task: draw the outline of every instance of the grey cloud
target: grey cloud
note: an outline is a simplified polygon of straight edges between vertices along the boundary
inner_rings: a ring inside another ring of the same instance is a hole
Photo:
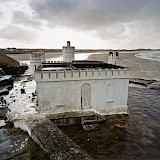
[[[125,22],[139,19],[143,18],[148,18],[153,15],[148,14],[151,12],[154,15],[155,11],[154,7],[159,8],[156,6],[160,6],[160,1],[158,0],[153,0],[152,4],[149,0],[114,0],[79,0],[44,0],[38,1],[40,0],[33,0],[35,1],[30,0],[30,4],[32,8],[36,11],[38,16],[48,21],[50,25],[63,25],[67,27],[73,27],[81,29],[95,29],[104,25],[109,25],[112,23],[121,22]],[[140,16],[142,15],[143,17]]]
[[[160,31],[159,27],[160,23],[160,0],[24,0],[25,4],[23,1],[17,10],[12,9],[12,27],[7,27],[0,31],[0,36],[4,38],[17,39],[21,39],[30,40],[34,34],[28,30],[25,30],[26,26],[31,29],[42,29],[44,24],[51,28],[62,27],[71,29],[77,31],[94,31],[101,39],[113,41],[120,41],[129,42],[137,40],[137,44],[141,42],[148,43],[150,39],[154,43],[160,36]],[[26,5],[29,9],[25,12],[20,7],[22,4]],[[0,0],[0,2],[7,3],[16,2],[13,0]],[[129,32],[135,33],[136,36],[131,36]],[[3,16],[4,12],[0,12],[0,16]],[[18,27],[23,25],[24,28]],[[147,35],[146,39],[142,38]],[[17,6],[21,1],[17,2]],[[130,25],[132,23],[135,25]]]
[[[13,2],[15,0],[0,0],[0,3],[6,3]]]
[[[18,24],[23,24],[23,25],[32,27],[36,28],[40,28],[41,27],[41,23],[37,19],[33,19],[33,17],[28,15],[22,11],[18,10],[20,11],[14,11],[13,14],[12,18],[12,22]]]
[[[104,39],[107,38],[116,38],[120,36],[124,32],[125,28],[124,24],[129,23],[135,21],[142,21],[146,20],[149,21],[155,17],[160,21],[160,10],[159,12],[160,5],[160,1],[158,0],[100,0],[44,0],[33,0],[35,1],[30,0],[30,5],[33,10],[37,13],[37,17],[47,21],[50,27],[60,26],[73,29],[74,30],[87,31],[87,30],[91,31],[92,30],[96,31],[99,36]],[[156,20],[151,22],[156,23]]]
[[[0,13],[0,18],[2,18],[4,14],[1,10]]]
[[[28,42],[26,41],[31,41],[35,39],[36,35],[37,34],[33,32],[35,31],[30,31],[25,29],[27,28],[23,28],[18,26],[12,25],[10,25],[0,30],[0,37],[4,39],[13,40],[20,41],[24,41]]]

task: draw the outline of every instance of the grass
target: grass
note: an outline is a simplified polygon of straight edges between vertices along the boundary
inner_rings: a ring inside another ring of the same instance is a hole
[[[32,76],[28,76],[27,79],[27,81],[32,81],[33,79],[33,77]]]
[[[10,64],[15,63],[19,63],[17,61],[11,58],[4,54],[0,54],[0,67],[4,67]]]

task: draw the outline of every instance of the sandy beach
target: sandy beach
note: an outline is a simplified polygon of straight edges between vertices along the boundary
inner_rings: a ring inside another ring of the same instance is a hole
[[[117,64],[117,65],[124,66],[130,68],[131,72],[131,78],[136,78],[149,79],[160,80],[160,63],[159,61],[155,61],[148,59],[144,59],[136,57],[136,55],[141,53],[146,54],[149,52],[140,52],[136,51],[138,52],[120,52],[120,58]],[[89,60],[95,60],[106,61],[107,63],[107,53],[102,54],[102,53],[100,54],[95,54],[88,57]],[[153,52],[154,54],[154,51],[150,51]]]
[[[30,54],[7,54],[8,56],[18,61],[29,61],[30,57]],[[46,58],[56,58],[61,56],[63,54],[59,52],[53,52],[55,53],[51,52],[53,53],[47,53],[45,54]]]

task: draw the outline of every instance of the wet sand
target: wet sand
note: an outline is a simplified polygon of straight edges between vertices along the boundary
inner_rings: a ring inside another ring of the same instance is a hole
[[[7,54],[8,56],[18,61],[29,61],[30,59],[30,54]],[[51,53],[46,53],[45,56],[47,58],[56,58],[61,56],[63,54],[59,52],[53,52]]]
[[[120,53],[120,58],[117,64],[118,65],[128,67],[131,69],[131,78],[135,78],[150,79],[160,80],[160,63],[159,61],[155,61],[144,59],[137,58],[135,55],[142,52],[124,52]],[[89,56],[88,60],[99,60],[108,62],[107,61],[107,53],[103,54],[97,54]]]

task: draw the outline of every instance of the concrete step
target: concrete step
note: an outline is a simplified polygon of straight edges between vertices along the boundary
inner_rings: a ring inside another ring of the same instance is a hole
[[[81,118],[81,123],[84,130],[93,130],[101,128],[100,127],[99,122],[103,121],[104,120],[105,120],[104,116],[96,115],[92,115],[94,116],[82,117]]]
[[[82,125],[89,124],[97,123],[98,121],[98,120],[97,116],[90,116],[88,117],[81,117],[81,119]]]
[[[105,117],[101,115],[91,115],[93,116],[89,116],[81,117],[81,121],[82,125],[89,124],[93,124],[98,123],[105,120]]]

